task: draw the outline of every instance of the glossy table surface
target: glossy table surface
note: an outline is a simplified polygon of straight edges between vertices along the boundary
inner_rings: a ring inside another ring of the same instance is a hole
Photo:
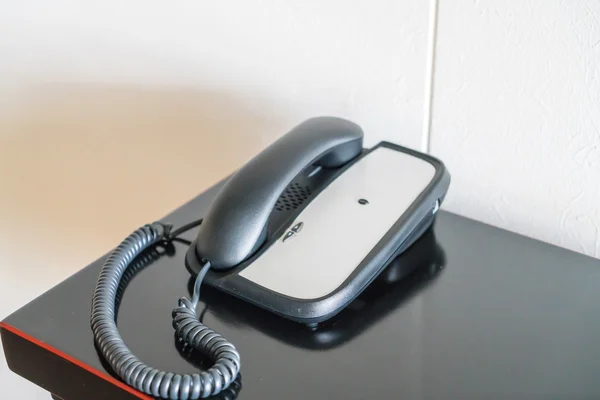
[[[600,345],[600,261],[446,212],[440,212],[432,230],[395,262],[370,288],[345,311],[314,330],[285,320],[208,288],[202,292],[203,323],[219,332],[236,345],[242,357],[241,386],[237,399],[311,399],[320,398],[353,399],[399,398],[418,399],[493,398],[531,399],[600,397]],[[176,242],[171,249],[157,249],[128,274],[118,313],[118,325],[126,343],[143,361],[155,367],[176,372],[191,372],[208,365],[206,360],[181,354],[174,341],[171,312],[180,296],[189,294],[190,278],[183,261],[187,244]],[[95,349],[89,323],[91,294],[101,265],[102,258],[8,317],[4,322],[103,372],[106,368]],[[216,193],[218,185],[178,209],[164,219],[177,226],[202,216]],[[396,279],[404,266],[418,264],[417,270],[406,279]],[[188,231],[183,237],[193,239],[196,231]]]

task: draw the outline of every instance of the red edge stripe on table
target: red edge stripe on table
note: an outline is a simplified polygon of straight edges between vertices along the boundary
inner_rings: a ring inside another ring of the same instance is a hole
[[[14,327],[3,322],[0,322],[0,327],[29,341],[38,346],[43,348],[68,361],[88,371],[112,384],[117,386],[141,399],[148,400],[153,400],[153,398],[131,387],[107,374],[100,371],[69,355],[60,350],[57,349]]]

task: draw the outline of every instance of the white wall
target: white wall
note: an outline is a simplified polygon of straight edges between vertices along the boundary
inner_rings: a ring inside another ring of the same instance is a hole
[[[600,1],[573,2],[540,0],[519,2],[494,1],[441,1],[439,11],[431,144],[432,152],[446,162],[454,178],[446,206],[449,210],[600,258]]]
[[[331,114],[349,118],[364,126],[368,145],[385,138],[414,148],[426,147],[447,164],[454,179],[444,208],[600,258],[600,3],[530,0],[526,2],[446,0],[435,13],[435,1],[356,1],[328,0],[295,2],[271,0],[192,1],[16,1],[0,0],[0,217],[1,318],[102,254],[138,225],[166,213],[229,172],[299,121],[314,115]],[[27,391],[27,398],[46,398],[45,394],[10,373],[0,362],[0,381],[7,386]],[[435,58],[429,58],[428,48],[434,42]],[[429,71],[434,66],[432,91]],[[28,251],[35,241],[38,252]]]
[[[275,0],[261,1],[202,1],[186,0],[173,2],[155,1],[63,1],[40,1],[9,2],[0,15],[0,36],[3,80],[14,74],[42,79],[148,85],[174,85],[226,93],[252,105],[258,113],[281,114],[292,123],[317,114],[335,114],[355,119],[376,138],[393,137],[408,145],[417,146],[421,129],[428,6],[422,2],[383,0],[374,7],[369,0],[354,1],[350,4],[341,0],[289,2]]]

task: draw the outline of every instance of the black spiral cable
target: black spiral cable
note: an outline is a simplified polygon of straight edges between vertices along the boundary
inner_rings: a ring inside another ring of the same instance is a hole
[[[118,320],[118,315],[120,308],[120,304],[126,289],[131,280],[136,276],[136,274],[161,258],[166,251],[159,251],[158,246],[152,246],[134,259],[124,272],[122,276],[116,293],[114,311],[115,309],[115,320]]]
[[[196,279],[192,300],[185,297],[180,298],[179,305],[172,314],[176,337],[186,346],[206,354],[215,362],[207,371],[191,374],[177,374],[156,369],[143,363],[131,352],[122,339],[115,322],[115,306],[118,289],[124,273],[135,258],[150,247],[162,241],[169,241],[182,232],[202,223],[198,221],[171,232],[171,226],[156,222],[142,227],[130,235],[114,250],[110,253],[101,270],[92,298],[91,326],[96,343],[102,355],[117,375],[129,385],[149,395],[166,399],[181,400],[204,398],[216,394],[229,387],[236,378],[240,369],[240,357],[234,346],[219,334],[202,324],[198,319],[196,309],[200,296],[200,287],[203,279],[210,268],[210,263],[206,260]]]

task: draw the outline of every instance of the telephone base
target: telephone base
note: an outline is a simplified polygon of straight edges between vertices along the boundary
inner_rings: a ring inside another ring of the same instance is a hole
[[[325,321],[336,315],[353,300],[398,256],[408,249],[431,225],[449,187],[450,177],[443,164],[433,157],[391,143],[383,142],[365,151],[356,159],[339,171],[329,171],[329,176],[311,189],[306,202],[284,216],[277,215],[284,222],[269,235],[270,239],[251,257],[229,271],[210,270],[203,281],[210,286],[288,319],[308,325]],[[186,267],[194,277],[202,267],[194,241],[186,253]],[[306,177],[301,177],[301,182],[291,182],[300,186],[309,184]]]

